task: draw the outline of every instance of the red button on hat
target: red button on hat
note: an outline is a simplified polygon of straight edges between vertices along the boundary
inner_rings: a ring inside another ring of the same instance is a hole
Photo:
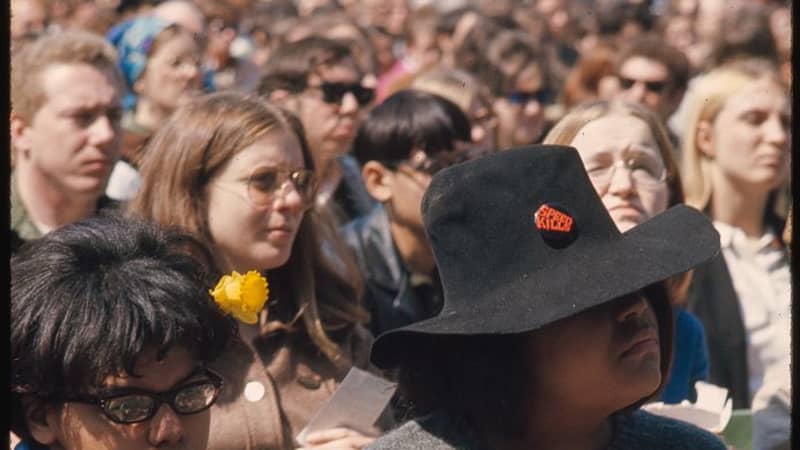
[[[545,242],[552,247],[557,248],[564,248],[573,242],[577,236],[575,220],[566,208],[555,203],[544,203],[534,212],[535,226],[540,232]]]

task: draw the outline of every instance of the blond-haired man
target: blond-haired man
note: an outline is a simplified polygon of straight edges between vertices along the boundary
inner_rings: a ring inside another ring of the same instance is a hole
[[[12,110],[10,117],[13,168],[11,180],[11,231],[24,240],[37,238],[52,230],[93,215],[110,202],[102,196],[111,171],[119,157],[122,86],[115,51],[102,37],[84,31],[69,31],[45,35],[21,49],[12,60],[11,90]]]

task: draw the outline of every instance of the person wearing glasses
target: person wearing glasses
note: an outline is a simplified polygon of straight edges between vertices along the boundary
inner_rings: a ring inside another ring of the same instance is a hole
[[[354,176],[345,176],[343,160],[350,149],[354,135],[374,98],[374,89],[365,84],[365,77],[351,49],[341,42],[314,36],[295,42],[285,44],[275,50],[266,63],[258,90],[260,95],[287,108],[299,117],[303,125],[313,156],[319,183],[316,199],[320,205],[334,204],[338,206],[336,211],[340,220],[364,214],[372,205],[358,178]]]
[[[129,213],[166,225],[177,226],[205,243],[214,256],[211,272],[218,276],[225,273],[258,270],[268,277],[270,298],[255,325],[239,323],[239,337],[214,366],[227,382],[218,405],[212,409],[209,450],[254,448],[293,449],[295,437],[333,393],[352,366],[368,369],[367,356],[372,337],[363,325],[369,317],[359,303],[361,276],[345,245],[339,241],[325,209],[313,209],[315,192],[314,162],[297,118],[262,99],[232,92],[206,95],[178,109],[149,142],[142,164],[143,188],[130,204]],[[373,439],[349,430],[335,430],[308,438],[314,445],[325,443],[342,448],[358,448]]]
[[[599,100],[578,106],[560,120],[544,139],[544,144],[570,145],[577,149],[594,188],[620,231],[625,232],[645,222],[670,207],[683,203],[684,199],[680,176],[665,128],[656,115],[641,105],[620,100],[605,101]],[[709,380],[708,348],[703,327],[698,319],[686,310],[685,305],[691,274],[685,273],[668,279],[669,299],[674,309],[675,325],[675,345],[671,369],[660,398],[666,403],[679,403],[684,400],[696,401],[695,382]]]
[[[685,54],[659,37],[652,35],[646,35],[636,39],[622,51],[617,63],[616,70],[620,89],[617,95],[624,100],[640,103],[658,115],[664,124],[677,109],[686,91],[690,74],[690,63]],[[678,144],[677,138],[671,135],[673,146]]]
[[[666,380],[672,349],[672,316],[664,281],[703,262],[719,251],[719,237],[704,214],[680,204],[621,234],[597,194],[575,148],[543,145],[506,150],[444,169],[433,177],[422,201],[422,215],[444,286],[444,306],[438,315],[382,334],[374,343],[370,357],[377,366],[398,373],[398,393],[410,409],[411,420],[370,444],[369,450],[501,450],[546,449],[670,450],[674,449],[725,450],[725,446],[717,437],[686,422],[649,414],[638,407],[658,393]]]
[[[23,440],[17,449],[62,449],[127,450],[157,448],[206,449],[209,432],[209,410],[222,390],[223,380],[207,366],[221,353],[232,337],[236,325],[217,306],[208,292],[207,277],[201,260],[189,254],[203,255],[201,245],[184,234],[163,230],[149,223],[116,216],[90,218],[65,226],[23,246],[11,259],[10,309],[11,313],[11,430]]]
[[[470,122],[458,106],[441,97],[420,91],[406,90],[394,94],[372,110],[356,135],[352,150],[363,168],[362,173],[367,190],[378,203],[368,215],[348,223],[343,229],[346,241],[355,253],[365,281],[364,303],[370,314],[370,329],[374,335],[430,317],[441,308],[441,288],[431,250],[423,229],[420,213],[420,202],[433,174],[443,168],[471,157],[469,150],[471,134]]]
[[[201,51],[197,36],[191,31],[179,25],[154,16],[144,16],[131,19],[116,26],[109,31],[107,38],[115,47],[119,55],[119,66],[124,76],[126,91],[124,102],[125,112],[122,118],[122,156],[111,174],[105,194],[116,200],[126,201],[131,199],[140,185],[141,180],[137,170],[144,142],[178,106],[201,93]]]
[[[497,135],[497,149],[501,150],[539,142],[546,128],[545,108],[552,103],[549,79],[549,72],[545,56],[537,50],[538,46],[520,31],[502,31],[488,44],[485,54],[481,55],[482,60],[474,72],[481,83],[488,87],[494,98],[492,107],[498,120]]]

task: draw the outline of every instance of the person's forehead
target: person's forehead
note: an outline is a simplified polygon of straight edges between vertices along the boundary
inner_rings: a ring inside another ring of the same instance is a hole
[[[516,78],[516,85],[518,89],[527,91],[537,90],[543,83],[543,76],[539,65],[535,63],[530,63],[521,69]]]
[[[669,76],[669,72],[667,67],[663,62],[643,56],[636,55],[629,58],[620,66],[620,75],[638,80],[651,81],[666,81]]]
[[[81,106],[91,107],[100,106],[109,106],[120,102],[121,87],[111,68],[104,69],[84,63],[77,64],[53,64],[44,69],[40,75],[40,81],[45,97],[45,101],[51,104],[62,107]]]
[[[168,391],[191,375],[198,372],[202,366],[200,362],[193,359],[189,351],[182,347],[172,347],[163,359],[158,359],[155,349],[149,348],[142,352],[137,359],[134,368],[135,376],[124,374],[113,376],[108,376],[104,381],[104,389],[110,389],[126,387],[132,387],[155,392]]]
[[[611,114],[591,121],[582,127],[573,139],[573,143],[587,141],[598,144],[610,144],[614,147],[620,147],[616,144],[640,144],[649,147],[655,144],[655,140],[649,125],[642,119],[631,115]],[[587,152],[584,144],[578,149],[581,154]],[[602,147],[605,145],[598,145],[591,148]],[[610,150],[604,148],[601,150]]]
[[[726,109],[738,111],[754,108],[768,110],[772,110],[788,114],[790,111],[790,106],[788,93],[786,92],[772,80],[765,79],[761,79],[746,86],[739,92],[729,98],[725,105]]]
[[[355,59],[351,57],[347,57],[343,59],[329,64],[319,65],[313,73],[323,81],[334,82],[355,82],[360,80],[360,74]]]

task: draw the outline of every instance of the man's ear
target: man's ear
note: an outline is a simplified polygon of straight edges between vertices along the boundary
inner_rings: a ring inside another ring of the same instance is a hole
[[[695,145],[698,151],[706,157],[710,159],[714,158],[715,154],[713,142],[713,128],[711,123],[707,120],[701,120],[697,126],[695,137]]]
[[[31,147],[29,127],[26,121],[16,113],[11,112],[10,117],[10,125],[11,143],[15,157],[27,158],[29,156]]]
[[[55,418],[48,411],[52,406],[42,399],[29,395],[22,397],[22,405],[27,426],[30,433],[36,441],[47,446],[51,446],[57,442],[57,433],[53,418]]]
[[[394,173],[378,161],[367,161],[362,168],[362,176],[367,190],[372,197],[380,203],[384,203],[390,200],[393,196]]]

